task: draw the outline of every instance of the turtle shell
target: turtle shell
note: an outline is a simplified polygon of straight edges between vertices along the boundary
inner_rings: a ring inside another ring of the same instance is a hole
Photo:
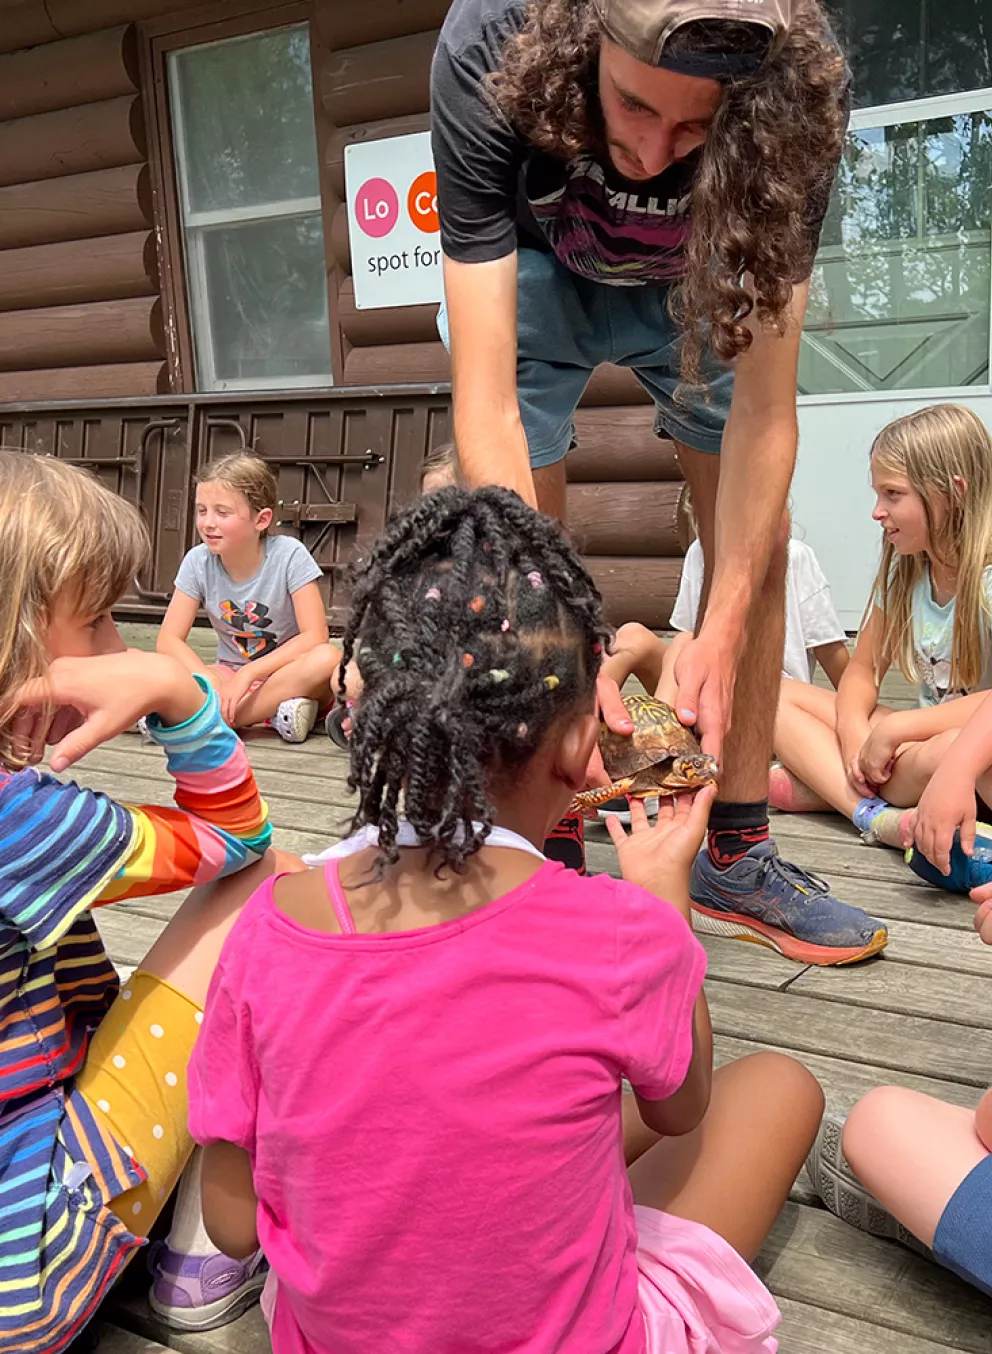
[[[632,776],[674,756],[700,753],[699,744],[691,731],[680,722],[674,710],[667,704],[651,696],[637,694],[624,697],[624,704],[634,724],[633,735],[617,735],[604,724],[601,728],[599,744],[606,772],[615,781]]]

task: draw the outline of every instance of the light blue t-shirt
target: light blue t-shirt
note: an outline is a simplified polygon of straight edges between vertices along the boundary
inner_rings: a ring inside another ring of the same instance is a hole
[[[913,635],[917,670],[921,676],[916,690],[920,706],[932,706],[968,694],[966,688],[951,688],[951,661],[953,649],[953,631],[956,598],[952,597],[944,606],[938,605],[933,598],[929,567],[915,586],[912,601]],[[975,690],[992,689],[992,647],[981,682]],[[992,604],[992,565],[984,573],[985,592]],[[986,634],[986,644],[991,638]]]
[[[218,637],[218,662],[236,668],[270,653],[280,645],[299,634],[291,595],[308,583],[320,579],[322,571],[305,546],[294,537],[278,535],[263,538],[263,561],[257,573],[245,582],[235,582],[227,572],[220,558],[203,543],[188,551],[181,564],[174,584],[182,593],[202,604]]]

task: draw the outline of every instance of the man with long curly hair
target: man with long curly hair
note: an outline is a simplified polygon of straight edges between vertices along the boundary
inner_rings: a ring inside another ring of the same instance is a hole
[[[573,413],[594,367],[608,361],[631,367],[656,404],[656,433],[673,439],[696,506],[706,565],[703,620],[677,662],[679,718],[700,727],[704,749],[722,760],[720,795],[691,881],[699,928],[763,943],[805,963],[843,964],[879,951],[887,937],[879,922],[834,898],[823,882],[779,857],[768,837],[767,786],[783,644],[788,519],[785,506],[797,449],[796,397],[799,344],[811,270],[845,132],[849,106],[849,72],[819,0],[454,0],[440,35],[432,73],[432,108],[446,296],[439,323],[452,355],[456,443],[467,483],[507,485],[549,513],[565,516],[565,456],[574,441]],[[621,731],[624,715],[616,691],[603,699],[607,719]]]

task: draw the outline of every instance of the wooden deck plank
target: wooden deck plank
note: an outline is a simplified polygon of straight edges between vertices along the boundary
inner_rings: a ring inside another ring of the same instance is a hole
[[[850,970],[811,967],[796,978],[789,992],[799,997],[815,996],[845,1007],[860,1006],[878,1011],[936,1018],[948,1025],[992,1030],[992,978],[891,962],[883,960],[852,966]],[[964,1043],[971,1038],[969,1031],[957,1028],[953,1036]]]
[[[818,1307],[780,1297],[779,1304],[784,1319],[777,1333],[782,1354],[868,1354],[965,1354],[963,1347],[916,1337]]]
[[[712,980],[707,989],[714,1030],[720,1034],[761,1041],[785,1051],[836,1056],[843,1051],[853,1060],[944,1080],[952,1068],[955,1080],[978,1087],[987,1087],[992,1066],[992,1032],[985,1029],[963,1029],[940,1020],[861,1008],[785,992],[770,991]]]
[[[95,1324],[95,1330],[99,1340],[98,1354],[165,1354],[166,1347],[149,1337],[136,1334],[104,1321],[100,1321]]]
[[[921,1339],[971,1354],[992,1354],[992,1302],[948,1272],[894,1242],[881,1240],[852,1228],[828,1212],[790,1203],[786,1206],[754,1267],[776,1296],[805,1304],[899,1333],[900,1337]],[[818,1354],[832,1354],[833,1347],[826,1341],[816,1348]]]
[[[140,1337],[159,1341],[167,1348],[185,1354],[271,1354],[271,1344],[267,1327],[259,1307],[255,1306],[233,1323],[213,1331],[198,1333],[184,1333],[168,1330],[154,1315],[143,1297],[131,1296],[113,1302],[109,1308],[110,1319]],[[132,1354],[126,1350],[121,1354]]]
[[[805,1051],[791,1050],[795,1056],[805,1064],[822,1085],[829,1109],[845,1115],[865,1093],[879,1085],[893,1085],[907,1088],[967,1108],[975,1108],[985,1088],[952,1080],[934,1078],[901,1069],[886,1068],[869,1062],[844,1058],[842,1049],[832,1054],[821,1054]],[[715,1062],[720,1065],[755,1052],[768,1050],[773,1047],[764,1041],[742,1039],[732,1035],[716,1034],[714,1041]]]

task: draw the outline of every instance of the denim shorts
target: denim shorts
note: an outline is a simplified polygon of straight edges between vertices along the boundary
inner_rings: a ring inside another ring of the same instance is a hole
[[[733,370],[708,353],[703,362],[704,385],[683,391],[678,400],[680,335],[668,312],[668,287],[617,287],[588,280],[563,267],[552,254],[521,247],[518,256],[518,399],[533,469],[558,463],[576,443],[573,416],[594,368],[605,362],[630,368],[656,404],[655,432],[703,453],[719,454],[730,405],[733,386]],[[449,346],[446,314],[443,303],[438,316],[438,329],[445,346]]]
[[[940,1219],[935,1234],[933,1248],[935,1258],[944,1266],[988,1295],[992,1297],[992,1153],[971,1171],[955,1192]]]

